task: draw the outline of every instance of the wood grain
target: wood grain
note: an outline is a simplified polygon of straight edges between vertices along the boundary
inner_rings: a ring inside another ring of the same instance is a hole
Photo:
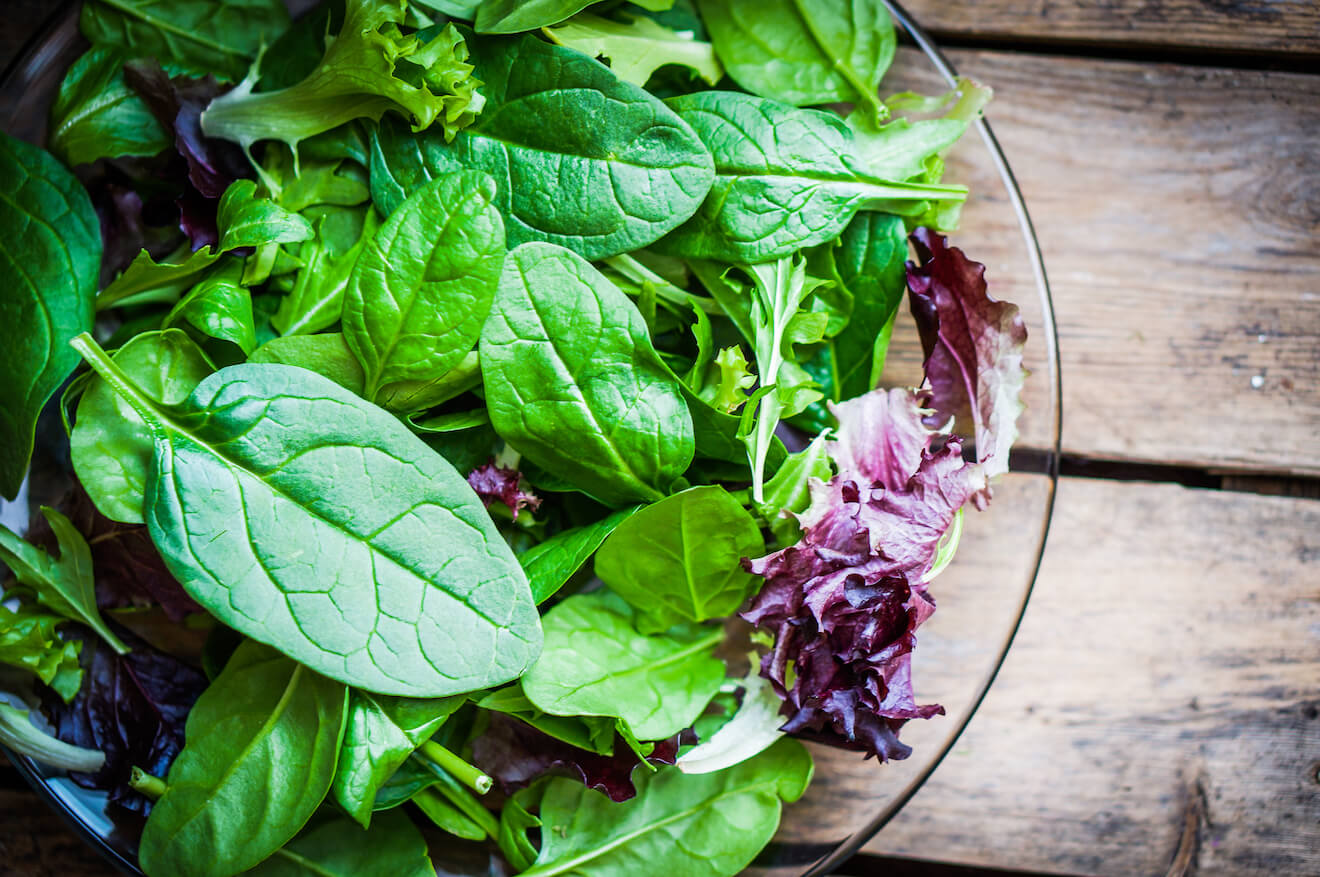
[[[1114,0],[1093,3],[1061,2],[1055,0],[904,0],[903,5],[922,26],[938,37],[1073,46],[1143,47],[1154,50],[1183,49],[1235,52],[1320,55],[1320,6],[1312,0]]]
[[[867,852],[1030,871],[1095,875],[1164,875],[1175,861],[1189,813],[1199,813],[1191,859],[1199,877],[1320,874],[1320,577],[1320,502],[1159,485],[1065,479],[1046,559],[1021,632],[989,696],[950,756],[896,819],[867,846]]]
[[[994,86],[997,96],[988,113],[1031,211],[1054,293],[1064,380],[1064,449],[1079,456],[1287,474],[1320,474],[1320,236],[1320,77],[984,52],[954,52],[951,58],[961,71]],[[989,201],[972,204],[954,241],[987,265],[993,292],[1028,305],[1031,292],[1021,261],[1021,245],[984,148],[966,140],[952,154],[946,180],[965,182]],[[895,358],[919,378],[919,349],[913,332],[897,342]],[[1029,414],[1022,433],[1027,444],[1044,441],[1048,431]],[[1046,382],[1041,377],[1028,384],[1027,399],[1038,411]],[[908,75],[896,85],[935,88],[934,78]],[[908,71],[920,68],[909,56],[896,65]]]

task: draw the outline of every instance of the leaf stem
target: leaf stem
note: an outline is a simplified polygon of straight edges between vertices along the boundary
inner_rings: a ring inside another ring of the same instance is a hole
[[[606,258],[605,263],[632,281],[639,283],[650,282],[659,297],[674,304],[691,306],[699,309],[708,314],[723,316],[724,312],[718,303],[713,299],[695,295],[667,281],[653,272],[635,258],[627,254],[623,254]]]
[[[493,785],[493,779],[478,768],[460,758],[449,750],[437,743],[428,740],[419,747],[419,752],[464,785],[481,795],[488,793]]]
[[[89,333],[82,332],[68,343],[87,361],[89,366],[117,392],[126,401],[151,429],[154,435],[159,435],[163,428],[161,416],[156,404],[139,386],[114,364],[110,357],[95,341]]]
[[[167,786],[165,781],[158,777],[148,773],[140,767],[134,765],[131,769],[129,780],[129,785],[135,790],[152,800],[153,802],[157,800],[165,793]]]

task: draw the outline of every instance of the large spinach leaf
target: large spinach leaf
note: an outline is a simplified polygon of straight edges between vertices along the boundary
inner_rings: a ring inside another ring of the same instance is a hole
[[[130,403],[99,377],[94,376],[79,402],[75,425],[70,435],[71,457],[77,477],[100,512],[110,518],[125,523],[143,523],[143,503],[153,451],[152,432]],[[182,330],[172,329],[136,335],[113,355],[114,363],[154,400],[167,404],[179,403],[214,369],[205,355]]]
[[[334,798],[353,819],[365,827],[369,824],[377,793],[415,749],[428,739],[465,700],[461,696],[433,699],[420,699],[382,696],[355,690],[351,696],[347,725],[339,762],[332,786]]]
[[[88,0],[83,7],[80,23],[81,32],[95,45],[115,47],[129,57],[155,57],[171,74],[184,73],[198,78],[212,73],[235,82],[242,78],[261,44],[274,41],[289,26],[289,15],[280,0]]]
[[[876,122],[887,114],[876,95],[880,81],[895,56],[896,32],[882,0],[774,0],[752,4],[735,0],[704,0],[700,8],[712,41],[731,78],[755,94],[798,106],[854,101],[866,107],[870,118]]]
[[[613,531],[641,508],[635,506],[619,510],[593,523],[564,530],[536,545],[519,555],[519,561],[528,578],[534,600],[539,605],[559,591]]]
[[[661,740],[690,726],[719,688],[725,674],[723,662],[711,654],[723,637],[722,630],[688,625],[677,627],[663,634],[644,636],[635,628],[636,613],[623,599],[607,590],[570,597],[552,608],[544,618],[546,641],[542,656],[522,679],[523,691],[536,708],[555,715],[614,716],[624,720],[637,740]]]
[[[859,209],[880,210],[902,214],[923,212],[931,199],[964,200],[966,188],[890,181],[869,176],[859,170],[852,135],[844,120],[833,114],[789,107],[774,101],[734,92],[706,91],[671,99],[668,103],[695,130],[714,156],[717,177],[710,194],[693,217],[665,238],[661,248],[689,258],[748,263],[767,261],[836,238]]]
[[[482,173],[462,172],[443,175],[418,189],[392,213],[357,259],[343,298],[344,339],[362,364],[365,377],[364,395],[373,400],[384,385],[403,380],[417,380],[445,374],[476,344],[494,298],[505,253],[502,221],[493,203],[496,193],[494,180]]]
[[[184,747],[169,770],[166,792],[159,798],[143,831],[139,853],[141,867],[151,877],[228,877],[256,865],[291,839],[310,818],[326,794],[334,774],[348,706],[348,690],[343,684],[319,675],[263,645],[249,640],[239,646],[220,675],[197,701],[188,717]]]
[[[72,165],[85,164],[104,157],[152,156],[170,147],[172,141],[143,101],[124,81],[123,68],[124,59],[117,51],[94,47],[75,61],[66,74],[51,110],[49,142],[51,150]]]
[[[755,520],[721,487],[712,485],[691,488],[646,507],[619,525],[602,544],[595,560],[595,572],[610,588],[637,608],[639,629],[644,632],[664,630],[683,622],[699,622],[732,614],[755,588],[754,578],[739,565],[742,558],[762,555],[765,545]]]
[[[660,499],[691,462],[694,450],[691,419],[680,386],[655,353],[641,315],[629,299],[579,255],[551,244],[525,244],[509,254],[491,315],[482,333],[480,354],[491,421],[499,435],[537,465],[560,475],[603,503],[619,506]]]
[[[425,839],[407,816],[400,812],[383,813],[366,832],[345,818],[334,819],[309,827],[268,859],[247,873],[248,877],[434,877],[436,870],[429,858]]]
[[[152,538],[172,571],[199,603],[234,629],[275,646],[315,670],[372,692],[433,698],[483,688],[518,676],[538,653],[542,634],[524,575],[483,506],[463,477],[387,413],[308,370],[276,365],[246,364],[227,368],[204,380],[181,406],[163,407],[134,386],[87,335],[73,342],[103,378],[128,399],[153,431],[156,449],[147,485],[145,516]]]
[[[637,798],[617,804],[570,779],[551,779],[540,802],[541,850],[525,877],[550,877],[569,874],[596,877],[621,877],[641,873],[670,873],[693,877],[726,877],[740,872],[769,841],[778,827],[783,802],[793,802],[803,795],[812,774],[812,760],[803,745],[794,740],[784,740],[755,758],[722,771],[692,775],[669,769],[637,778]]]
[[[67,345],[74,336],[93,327],[93,303],[102,250],[98,220],[83,185],[48,153],[0,133],[0,276],[0,386],[0,495],[14,500],[24,479],[32,451],[36,419],[47,400],[77,365],[77,354]]]
[[[475,72],[488,102],[479,119],[449,142],[440,133],[428,131],[415,135],[399,120],[385,119],[373,139],[371,184],[374,201],[387,215],[427,179],[453,170],[470,169],[488,172],[498,183],[497,205],[504,217],[506,236],[511,247],[532,240],[564,245],[589,259],[601,259],[648,245],[694,214],[714,180],[710,155],[692,130],[658,99],[583,54],[530,37],[471,39]]]

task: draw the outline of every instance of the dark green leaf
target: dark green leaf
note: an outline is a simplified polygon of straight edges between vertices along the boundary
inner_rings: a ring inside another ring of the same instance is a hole
[[[694,487],[645,507],[618,526],[602,544],[595,560],[596,575],[637,610],[638,628],[644,632],[662,631],[682,622],[698,622],[733,614],[755,588],[755,579],[741,567],[740,559],[764,554],[764,543],[755,520],[720,486]]]
[[[660,499],[691,462],[694,447],[691,423],[680,383],[659,360],[637,308],[589,263],[569,250],[549,244],[526,244],[509,254],[492,313],[482,333],[480,355],[491,419],[497,433],[531,461],[568,479],[594,498],[615,507]]]
[[[243,266],[235,261],[231,261],[202,279],[176,304],[162,322],[162,327],[167,329],[186,323],[205,336],[233,343],[246,355],[252,353],[257,346],[256,333],[251,295],[241,282]]]
[[[537,856],[537,849],[526,836],[529,829],[540,827],[541,823],[540,819],[528,811],[521,802],[519,794],[506,801],[500,813],[499,831],[496,839],[502,853],[516,871],[521,872],[532,866]]]
[[[462,476],[387,413],[308,370],[262,363],[227,367],[204,381],[182,405],[167,409],[141,393],[85,335],[74,342],[102,376],[131,401],[154,431],[157,445],[147,488],[146,519],[154,543],[190,595],[227,625],[278,648],[317,671],[371,692],[433,698],[488,687],[518,676],[537,655],[542,635],[524,575],[481,503]]]
[[[141,867],[151,877],[228,877],[258,864],[294,837],[312,815],[330,788],[345,724],[349,692],[343,684],[317,674],[261,644],[249,640],[238,647],[221,674],[199,698],[188,716],[184,746],[169,771],[166,791],[155,804],[142,835],[139,853]]]
[[[710,155],[691,129],[660,101],[581,53],[530,37],[473,40],[473,60],[488,103],[479,119],[449,142],[438,132],[428,131],[415,136],[398,120],[384,119],[373,141],[371,184],[375,203],[387,214],[430,178],[456,170],[471,169],[489,172],[499,187],[496,204],[503,215],[509,246],[531,241],[555,242],[594,260],[646,246],[688,218],[698,208],[713,179]]]
[[[559,591],[614,530],[639,510],[639,506],[619,510],[596,522],[562,531],[522,553],[518,558],[528,578],[534,600],[539,605]]]
[[[475,703],[479,707],[513,716],[523,721],[545,734],[579,748],[608,756],[613,752],[616,730],[620,723],[615,717],[597,716],[553,715],[540,709],[528,699],[520,683],[516,683],[490,693]]]
[[[396,812],[383,814],[365,831],[347,819],[339,818],[322,823],[304,831],[268,859],[246,874],[250,877],[395,877],[435,877],[435,867],[430,861],[425,840],[405,814]]]
[[[160,125],[145,103],[124,81],[122,56],[114,50],[94,47],[76,60],[67,72],[51,109],[49,143],[51,150],[71,165],[87,164],[100,158],[128,156],[152,156],[170,147],[173,141]]]
[[[474,26],[479,33],[510,34],[533,30],[561,22],[589,6],[597,0],[487,0],[478,7]]]
[[[99,222],[82,184],[48,153],[0,133],[0,273],[0,374],[5,378],[0,383],[0,495],[14,500],[24,479],[32,451],[36,419],[48,399],[77,365],[77,354],[67,345],[74,336],[92,328],[94,299],[102,249]]]
[[[809,478],[828,482],[833,473],[825,437],[819,435],[803,450],[788,456],[774,476],[765,482],[763,501],[757,504],[758,511],[768,523],[782,549],[798,541],[800,530],[795,514],[805,511],[810,503]]]

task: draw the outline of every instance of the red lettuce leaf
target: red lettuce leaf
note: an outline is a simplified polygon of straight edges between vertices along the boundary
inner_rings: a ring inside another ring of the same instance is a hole
[[[936,412],[929,408],[930,392],[896,388],[891,390],[871,392],[840,403],[830,403],[829,407],[838,422],[837,435],[829,447],[829,453],[841,472],[857,480],[876,483],[891,489],[902,488],[918,467],[935,434],[924,421]]]
[[[504,793],[510,794],[544,774],[555,771],[580,779],[587,787],[597,789],[617,803],[635,797],[636,790],[631,778],[633,770],[642,763],[636,753],[617,734],[612,755],[602,755],[579,748],[554,738],[511,716],[492,711],[488,730],[473,741],[473,763],[499,782]],[[695,743],[695,736],[689,730],[657,743],[646,760],[654,764],[674,765],[680,744]]]
[[[978,460],[984,465],[987,478],[1008,471],[1009,451],[1017,435],[1016,421],[1023,408],[1020,394],[1026,373],[1022,366],[1022,353],[1028,333],[1016,305],[989,297],[982,264],[969,260],[959,248],[948,246],[948,239],[926,228],[917,228],[910,237],[921,264],[907,263],[910,305],[922,338],[926,374],[932,389],[933,422],[944,423],[952,417],[969,418],[973,425]],[[981,508],[990,494],[988,488],[974,499]]]
[[[44,704],[60,741],[105,752],[106,764],[95,774],[71,773],[71,778],[81,786],[109,791],[109,800],[131,811],[144,814],[150,812],[151,802],[129,786],[129,775],[134,765],[163,778],[184,744],[184,726],[189,711],[208,683],[202,672],[151,646],[111,622],[111,626],[132,650],[121,657],[92,632],[70,626],[71,633],[82,640],[81,661],[85,673],[82,688],[68,705],[53,697]]]
[[[492,460],[471,472],[466,480],[487,507],[498,501],[508,507],[515,521],[520,510],[524,508],[534,512],[539,508],[541,500],[529,491],[525,490],[525,483],[520,472],[512,468],[498,466]]]

